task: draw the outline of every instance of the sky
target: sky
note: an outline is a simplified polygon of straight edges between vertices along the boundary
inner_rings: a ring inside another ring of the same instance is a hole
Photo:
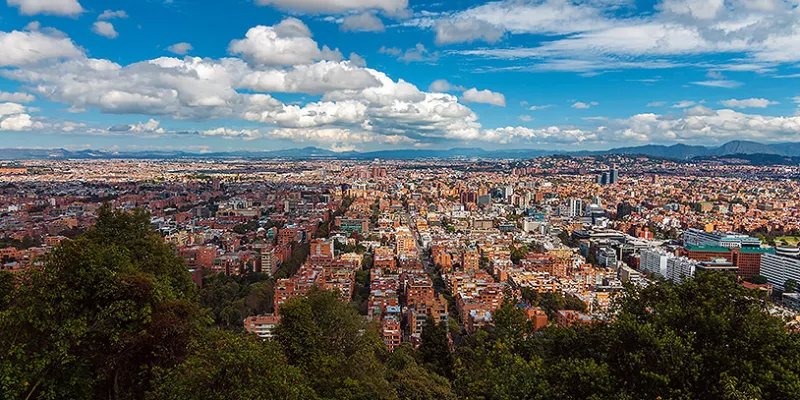
[[[368,151],[377,149],[479,147],[486,149],[596,149],[653,144],[717,145],[733,140],[751,140],[767,143],[800,142],[800,0],[505,0],[490,2],[465,0],[0,0],[0,147],[120,150],[257,151],[313,146],[338,151]]]

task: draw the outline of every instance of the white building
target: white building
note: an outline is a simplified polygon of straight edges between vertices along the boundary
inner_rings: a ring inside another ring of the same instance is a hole
[[[792,279],[800,283],[800,260],[795,258],[775,254],[765,253],[761,255],[761,275],[767,278],[769,283],[779,290],[784,290],[784,284],[788,279]]]
[[[684,257],[673,257],[668,258],[667,265],[667,278],[677,283],[681,283],[685,278],[694,276],[698,262]]]
[[[668,276],[667,263],[670,257],[674,257],[675,256],[661,249],[645,249],[640,252],[640,270],[666,278]]]

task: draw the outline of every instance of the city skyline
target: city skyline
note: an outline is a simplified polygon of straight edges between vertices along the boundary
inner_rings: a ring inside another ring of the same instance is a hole
[[[453,2],[390,0],[255,0],[222,5],[206,1],[99,2],[87,0],[8,0],[0,5],[0,131],[4,148],[64,148],[71,149],[220,151],[289,149],[313,146],[334,151],[449,148],[591,150],[651,144],[719,145],[732,140],[752,140],[767,144],[800,141],[799,93],[792,87],[799,77],[800,12],[796,0],[696,0],[628,1],[624,0]]]

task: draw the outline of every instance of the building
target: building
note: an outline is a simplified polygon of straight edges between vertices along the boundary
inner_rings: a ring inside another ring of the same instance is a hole
[[[760,275],[761,258],[763,254],[776,252],[772,248],[750,247],[742,247],[730,248],[718,246],[689,246],[684,249],[684,254],[689,258],[696,261],[705,262],[711,261],[722,258],[730,262],[737,267],[739,276],[746,279],[756,275]]]
[[[568,204],[568,216],[571,217],[581,216],[583,211],[583,201],[580,199],[570,198]]]
[[[261,249],[260,260],[260,272],[267,274],[271,277],[275,275],[277,271],[278,265],[278,258],[274,247],[266,247]]]
[[[760,248],[762,244],[760,239],[732,232],[708,232],[693,228],[691,228],[684,232],[683,238],[685,246],[705,246],[731,248]]]
[[[698,262],[685,257],[677,257],[673,256],[668,258],[667,263],[667,273],[666,277],[670,280],[680,284],[684,279],[693,277],[698,268]]]
[[[275,330],[280,323],[280,316],[272,314],[265,314],[267,315],[251,316],[244,320],[244,329],[249,333],[257,334],[260,338],[268,340],[274,338],[275,334]]]
[[[641,251],[640,266],[640,270],[651,274],[655,274],[665,278],[668,276],[667,263],[672,254],[660,249],[646,249]]]
[[[357,232],[361,234],[368,232],[369,228],[369,219],[349,218],[345,218],[340,216],[335,218],[335,227],[343,231],[349,232]]]
[[[800,259],[773,254],[767,253],[761,256],[761,275],[767,278],[768,282],[772,284],[778,290],[783,291],[785,282],[790,279],[800,282]]]

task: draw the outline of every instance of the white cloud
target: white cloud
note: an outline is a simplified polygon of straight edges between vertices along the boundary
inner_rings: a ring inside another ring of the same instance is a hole
[[[363,13],[361,14],[351,15],[343,18],[340,28],[342,31],[365,32],[381,32],[385,31],[385,27],[380,18],[371,13]]]
[[[440,93],[448,92],[452,90],[463,91],[466,89],[461,86],[455,86],[450,83],[446,80],[440,79],[431,83],[428,90],[432,92],[442,92]]]
[[[398,48],[388,48],[383,46],[379,49],[379,53],[384,54],[388,54],[397,57],[399,61],[407,63],[418,62],[434,62],[438,60],[439,56],[439,52],[432,52],[426,48],[423,44],[417,43],[415,47],[407,49],[404,51]]]
[[[98,21],[93,24],[92,31],[97,34],[105,37],[111,39],[118,37],[118,34],[115,29],[112,23],[104,21]]]
[[[17,103],[9,102],[4,103],[0,103],[0,131],[22,131],[40,127],[43,125],[39,122],[34,122],[29,114],[25,113],[28,111],[25,106]]]
[[[730,80],[709,80],[707,81],[700,81],[692,82],[692,84],[702,86],[711,87],[732,89],[741,86],[742,84],[741,82]]]
[[[472,18],[467,19],[453,20],[441,20],[435,25],[436,37],[436,43],[440,45],[479,41],[483,41],[489,43],[496,43],[503,37],[503,31],[493,25],[486,22]]]
[[[20,92],[4,92],[0,91],[0,101],[6,102],[23,103],[27,103],[35,101],[36,97],[28,93]]]
[[[34,15],[39,14],[63,16],[76,16],[84,11],[81,5],[75,0],[7,0],[7,5],[19,8],[21,14],[26,15]]]
[[[500,93],[489,91],[491,90],[477,90],[476,87],[463,92],[462,101],[469,103],[481,103],[494,105],[502,107],[506,107],[506,100],[504,95]]]
[[[762,98],[750,98],[740,100],[736,99],[732,99],[726,100],[721,102],[724,106],[734,108],[765,108],[771,105],[780,104],[777,102]]]
[[[381,10],[391,14],[398,13],[405,9],[408,5],[408,0],[256,0],[256,4],[264,6],[273,6],[284,9],[312,13],[342,13],[348,11],[354,11],[374,9]]]
[[[673,104],[671,107],[674,108],[687,108],[695,105],[697,103],[694,101],[687,100],[683,100]]]
[[[380,85],[380,82],[366,69],[355,66],[349,62],[322,61],[309,65],[299,65],[290,70],[282,70],[278,69],[253,71],[245,74],[242,78],[240,86],[258,91],[269,92],[320,94],[335,90],[358,90]]]
[[[572,127],[563,127],[553,126],[542,128],[508,127],[484,130],[481,139],[485,141],[506,144],[520,142],[546,144],[578,144],[587,141],[593,141],[597,139],[597,133],[591,131],[587,131]]]
[[[652,102],[647,104],[646,106],[649,107],[662,107],[666,105],[666,102],[662,101],[655,101],[657,102]]]
[[[179,42],[181,43],[176,43],[168,47],[167,48],[168,51],[175,54],[180,55],[185,55],[192,50],[193,50],[193,46],[189,43],[185,42]]]
[[[24,131],[32,129],[42,129],[42,123],[33,121],[30,115],[26,114],[16,114],[0,119],[0,131]]]
[[[355,53],[350,53],[349,59],[351,63],[355,66],[360,67],[366,67],[367,64],[365,59],[359,55]]]
[[[257,26],[248,30],[245,39],[230,41],[229,50],[231,54],[241,55],[245,60],[255,64],[275,66],[289,66],[301,64],[309,64],[318,60],[332,60],[337,61],[343,58],[338,50],[333,51],[326,47],[320,49],[317,43],[311,37],[311,32],[303,22],[295,18],[290,17],[274,26]]]
[[[113,10],[105,10],[103,13],[98,16],[98,20],[106,20],[119,18],[120,19],[124,19],[128,18],[128,14],[123,10],[111,11]]]
[[[520,115],[519,118],[521,120],[524,122],[530,122],[534,120],[534,118],[528,115]]]
[[[9,102],[4,103],[0,103],[0,116],[5,116],[24,113],[26,110],[25,106],[17,103]]]
[[[767,72],[774,69],[776,64],[800,61],[800,53],[794,51],[800,43],[800,22],[796,0],[726,0],[661,0],[654,13],[618,13],[617,8],[626,7],[633,2],[545,0],[528,1],[502,0],[492,2],[444,17],[435,23],[442,25],[471,19],[511,34],[536,34],[543,36],[538,46],[530,48],[493,48],[459,52],[466,55],[513,58],[536,58],[544,60],[568,60],[572,62],[583,62],[595,69],[608,70],[618,69],[620,64],[635,68],[647,66],[647,62],[661,61],[663,68],[684,64],[681,57],[715,53],[725,58],[720,70]],[[709,83],[718,87],[730,87],[733,81]],[[475,40],[475,35],[466,35],[463,39],[450,42]],[[664,58],[677,60],[672,63],[664,63]],[[417,26],[428,27],[420,22],[416,21]],[[545,70],[540,67],[527,70]],[[470,29],[476,33],[481,29]]]
[[[212,136],[228,138],[240,138],[246,140],[253,140],[262,138],[264,136],[260,130],[256,129],[239,129],[221,128],[223,127],[212,129],[199,131],[198,133],[202,136]]]
[[[527,108],[532,111],[536,111],[545,109],[550,108],[553,106],[551,105],[534,105]]]
[[[37,31],[20,31],[4,32],[0,31],[0,67],[7,66],[22,66],[36,63],[47,59],[70,58],[75,58],[83,55],[83,51],[78,48],[69,38],[48,35]]]
[[[587,103],[578,101],[578,102],[573,103],[571,107],[577,109],[588,109],[594,106],[600,105],[599,104],[599,103],[594,101]]]

